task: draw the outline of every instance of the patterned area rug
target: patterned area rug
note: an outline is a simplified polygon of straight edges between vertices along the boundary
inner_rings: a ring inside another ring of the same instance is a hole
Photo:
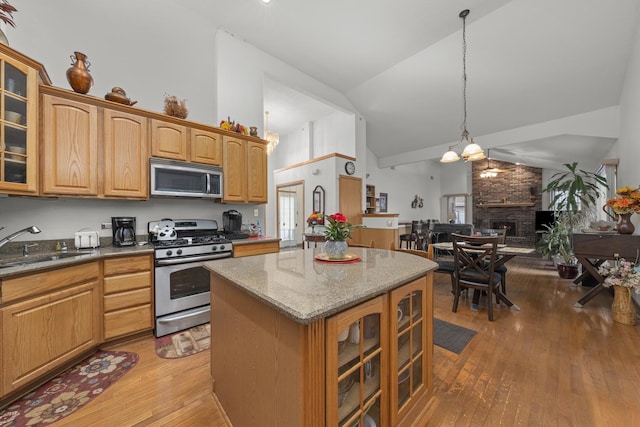
[[[135,366],[138,361],[139,357],[136,353],[117,351],[98,351],[94,355],[15,402],[0,412],[0,427],[47,426],[71,414],[98,396]]]
[[[156,353],[160,358],[178,358],[187,356],[201,352],[210,348],[210,323],[208,323],[156,339],[155,343]]]
[[[442,320],[434,318],[434,344],[453,352],[460,354],[465,347],[475,335],[476,331],[471,330]]]

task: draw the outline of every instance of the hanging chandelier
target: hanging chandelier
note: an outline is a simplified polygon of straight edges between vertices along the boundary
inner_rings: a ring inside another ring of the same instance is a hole
[[[267,155],[270,155],[278,144],[279,142],[279,133],[269,131],[269,125],[268,121],[269,115],[269,111],[265,111],[266,120],[266,124],[265,128],[266,128],[264,135],[264,139],[268,141],[267,148]]]
[[[453,146],[450,146],[448,151],[442,157],[440,162],[447,163],[458,161],[461,157],[466,161],[471,161],[484,160],[486,156],[482,148],[471,139],[466,127],[467,117],[467,111],[466,88],[467,84],[466,61],[466,19],[470,10],[466,9],[458,13],[463,22],[463,29],[462,33],[463,47],[463,121],[461,126],[462,130],[462,136],[460,142]],[[459,156],[455,149],[463,143],[467,143]]]

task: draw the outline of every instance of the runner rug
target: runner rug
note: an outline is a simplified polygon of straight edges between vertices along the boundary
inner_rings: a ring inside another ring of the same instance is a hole
[[[434,344],[453,352],[460,354],[465,347],[471,340],[476,335],[476,331],[471,330],[442,320],[434,318]]]
[[[139,356],[135,353],[119,351],[105,351],[101,350],[19,400],[0,411],[0,427],[16,427],[29,426],[40,427],[47,426],[73,413],[101,394],[111,385],[127,373],[138,362]]]
[[[178,358],[187,356],[201,352],[210,348],[210,323],[208,323],[169,335],[161,337],[156,339],[155,344],[156,354],[162,358]]]

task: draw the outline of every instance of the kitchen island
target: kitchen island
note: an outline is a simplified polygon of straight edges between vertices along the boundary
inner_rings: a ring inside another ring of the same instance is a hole
[[[364,424],[373,421],[376,426],[408,425],[421,417],[432,392],[432,324],[433,306],[432,275],[437,265],[429,260],[409,254],[381,249],[349,248],[354,263],[319,262],[313,258],[321,255],[321,249],[289,251],[243,258],[217,260],[204,264],[211,273],[212,326],[211,349],[211,371],[213,392],[233,426],[273,426],[296,425],[312,426]]]

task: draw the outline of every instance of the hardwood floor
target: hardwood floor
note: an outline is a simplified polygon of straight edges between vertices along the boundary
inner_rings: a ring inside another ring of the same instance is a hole
[[[581,309],[572,306],[589,288],[573,287],[571,281],[559,279],[555,270],[545,268],[545,262],[535,258],[516,257],[509,262],[508,295],[522,310],[515,311],[503,306],[495,308],[495,322],[487,321],[486,297],[481,300],[480,311],[470,311],[470,299],[462,299],[457,313],[451,313],[452,300],[449,275],[435,274],[435,316],[479,332],[459,356],[435,346],[435,394],[428,426],[602,426],[613,425],[640,426],[640,400],[637,395],[640,381],[640,326],[627,326],[612,322],[610,308],[613,297],[604,291]],[[55,426],[221,426],[225,424],[209,391],[209,354],[205,352],[181,359],[161,359],[155,355],[153,337],[113,348],[120,350],[133,351],[141,355],[139,364],[103,394],[77,413],[59,422]]]

